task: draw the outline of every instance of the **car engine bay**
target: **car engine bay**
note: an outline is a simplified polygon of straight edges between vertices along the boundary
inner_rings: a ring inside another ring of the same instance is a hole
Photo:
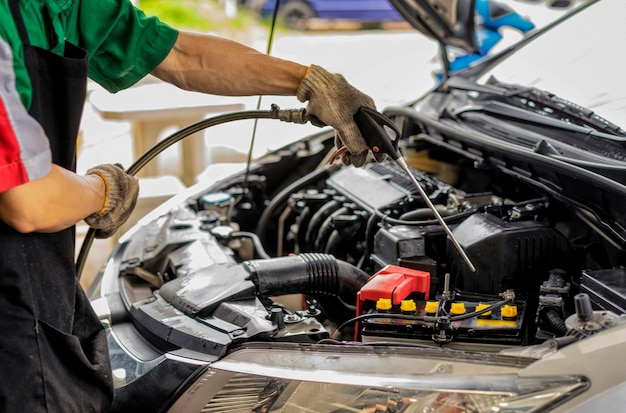
[[[470,271],[408,178],[393,161],[371,162],[361,169],[328,163],[328,154],[333,152],[333,133],[324,131],[266,156],[249,170],[212,184],[145,224],[135,227],[118,246],[105,270],[118,276],[123,311],[152,346],[164,350],[183,348],[219,358],[238,344],[253,341],[312,343],[380,343],[423,346],[445,346],[462,350],[499,351],[555,340],[565,344],[576,341],[621,322],[626,306],[625,269],[617,265],[625,253],[580,215],[575,207],[501,168],[482,167],[467,156],[414,138],[402,142],[402,150],[416,178],[478,270]]]

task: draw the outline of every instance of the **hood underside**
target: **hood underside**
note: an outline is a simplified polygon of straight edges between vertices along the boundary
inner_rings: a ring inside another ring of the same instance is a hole
[[[477,53],[478,50],[474,34],[474,18],[475,0],[390,0],[391,3],[408,22],[419,31],[445,45],[459,47],[469,53]]]

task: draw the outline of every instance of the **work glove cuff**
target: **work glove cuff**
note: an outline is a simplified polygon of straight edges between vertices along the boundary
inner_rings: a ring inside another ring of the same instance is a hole
[[[310,65],[307,70],[298,87],[296,93],[296,97],[301,103],[309,100],[316,89],[327,86],[331,86],[334,79],[334,76],[321,67],[316,65]]]
[[[125,172],[121,164],[102,164],[89,169],[86,174],[94,174],[100,176],[103,180],[105,184],[105,200],[102,209],[96,213],[85,218],[85,222],[93,228],[98,230],[96,233],[96,238],[107,238],[113,235],[117,230],[121,226],[125,223],[134,209],[137,201],[139,189],[138,180]]]

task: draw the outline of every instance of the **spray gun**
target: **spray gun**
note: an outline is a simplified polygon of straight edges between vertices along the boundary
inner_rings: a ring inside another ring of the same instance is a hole
[[[398,144],[401,134],[398,128],[391,119],[373,109],[363,106],[354,114],[354,119],[366,143],[366,150],[370,150],[374,153],[385,153],[400,166],[418,190],[422,198],[430,209],[471,272],[477,271],[463,249],[421,186],[410,171],[408,166],[398,149]],[[317,126],[326,126],[320,120],[303,109],[293,110],[280,110],[277,105],[272,105],[272,117],[287,122],[303,124],[309,122]],[[331,163],[344,153],[348,151],[347,147],[341,147],[331,158]]]
[[[398,128],[392,120],[377,111],[367,107],[361,107],[353,117],[367,145],[366,149],[376,153],[385,153],[399,165],[413,183],[418,190],[421,196],[444,230],[458,252],[472,272],[476,272],[476,269],[429,198],[421,186],[410,171],[405,159],[401,155],[398,149],[398,144],[401,134]],[[332,157],[331,162],[339,156],[347,151],[346,146],[338,150]]]
[[[398,144],[401,134],[398,128],[391,119],[373,109],[363,106],[354,114],[354,119],[366,143],[366,150],[370,150],[375,153],[385,153],[400,166],[418,190],[421,196],[444,230],[457,251],[465,262],[472,273],[477,271],[463,249],[421,186],[410,171],[408,166],[398,149]],[[303,108],[282,110],[276,105],[272,103],[269,117],[290,123],[305,124],[309,122],[316,126],[326,126],[320,119],[310,114]],[[331,163],[348,150],[346,147],[341,147],[331,158]]]

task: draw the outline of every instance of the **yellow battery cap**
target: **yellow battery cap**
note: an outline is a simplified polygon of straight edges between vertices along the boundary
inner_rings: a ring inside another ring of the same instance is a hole
[[[458,315],[463,314],[466,312],[465,305],[464,303],[453,303],[451,304],[450,313],[453,314]]]
[[[401,311],[406,312],[415,312],[416,310],[416,304],[414,300],[402,300],[401,303],[400,307]]]
[[[479,303],[476,307],[475,311],[480,311],[484,309],[489,307],[491,305],[483,303]],[[492,312],[493,311],[488,311],[480,315],[478,316],[480,317],[486,317],[491,316]]]
[[[425,313],[430,314],[434,314],[437,312],[438,306],[439,305],[438,301],[427,301],[424,309]]]
[[[383,298],[379,298],[377,301],[376,305],[376,309],[380,311],[387,311],[391,309],[392,307],[392,301],[391,299]]]
[[[517,318],[518,314],[517,306],[515,305],[504,305],[501,310],[501,314],[503,318],[508,319],[510,319]]]

